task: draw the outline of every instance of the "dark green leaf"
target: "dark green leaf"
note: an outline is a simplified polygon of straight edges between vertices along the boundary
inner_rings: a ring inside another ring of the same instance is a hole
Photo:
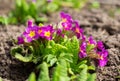
[[[20,47],[14,47],[13,49],[12,47],[10,54],[12,54],[14,57],[16,53],[20,53],[24,50]]]

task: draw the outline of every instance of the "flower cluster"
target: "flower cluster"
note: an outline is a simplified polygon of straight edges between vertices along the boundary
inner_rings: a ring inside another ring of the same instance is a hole
[[[52,38],[52,36],[54,32],[53,26],[49,25],[45,26],[39,26],[33,25],[33,23],[30,19],[28,22],[28,26],[23,33],[22,36],[18,37],[18,44],[23,44],[24,42],[28,42],[28,43],[34,40],[36,40],[40,38],[47,39],[47,40],[51,40]]]
[[[54,40],[54,41],[60,37],[62,37],[64,40],[64,36],[66,36],[70,38],[72,36],[76,36],[77,38],[80,42],[79,53],[78,55],[80,59],[85,58],[89,58],[97,60],[99,66],[103,67],[104,66],[107,64],[107,60],[108,52],[105,48],[102,42],[103,41],[95,41],[91,35],[88,39],[85,37],[83,29],[81,28],[78,22],[78,21],[72,19],[72,17],[70,15],[63,12],[60,13],[61,18],[60,27],[54,27],[51,25],[43,25],[41,26],[33,25],[33,23],[30,19],[28,22],[28,26],[20,37],[18,37],[18,44],[30,43],[35,40],[41,40],[43,39],[48,41],[50,40]]]
[[[81,58],[87,57],[88,55],[88,57],[97,59],[98,65],[102,67],[106,65],[107,64],[107,60],[108,52],[105,48],[102,41],[95,41],[91,35],[88,39],[88,41],[84,42],[83,41],[80,47],[80,51],[79,56]],[[87,52],[87,49],[85,48],[89,47],[90,46],[93,48],[91,50]]]

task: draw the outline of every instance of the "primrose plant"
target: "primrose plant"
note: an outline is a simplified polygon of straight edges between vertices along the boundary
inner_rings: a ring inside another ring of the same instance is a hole
[[[107,60],[108,52],[105,48],[104,43],[103,45],[102,41],[95,41],[92,36],[88,37],[88,38],[84,35],[84,31],[79,25],[78,21],[72,19],[72,18],[69,14],[62,12],[60,14],[61,20],[59,24],[53,25],[42,25],[44,24],[34,25],[30,19],[28,22],[27,28],[25,30],[22,34],[23,35],[19,36],[17,42],[18,46],[14,47],[11,51],[11,54],[21,61],[26,62],[32,62],[36,64],[38,69],[41,69],[37,80],[35,77],[35,73],[32,73],[29,78],[29,81],[95,81],[95,77],[96,75],[93,71],[93,73],[88,72],[91,70],[94,70],[95,72],[95,65],[102,67],[106,65],[107,64]],[[51,70],[54,70],[52,74],[48,71],[52,69],[50,68],[56,68]],[[48,76],[51,75],[53,75],[52,76]]]

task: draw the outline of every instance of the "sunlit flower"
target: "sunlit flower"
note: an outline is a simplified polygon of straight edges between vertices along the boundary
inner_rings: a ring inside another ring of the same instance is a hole
[[[44,37],[44,33],[45,29],[44,27],[39,27],[37,28],[37,32],[39,36],[40,37]]]
[[[38,39],[39,35],[38,37],[37,31],[37,27],[33,26],[35,27],[30,27],[26,28],[25,32],[23,34],[25,38],[26,43],[27,42],[30,42],[35,39]]]
[[[86,42],[82,42],[80,46],[80,50],[79,55],[80,58],[83,58],[87,56],[86,49],[87,43]]]
[[[54,30],[52,26],[51,25],[47,25],[49,26],[45,26],[47,27],[45,28],[43,34],[44,32],[44,37],[48,40],[52,40],[52,35],[54,32]]]

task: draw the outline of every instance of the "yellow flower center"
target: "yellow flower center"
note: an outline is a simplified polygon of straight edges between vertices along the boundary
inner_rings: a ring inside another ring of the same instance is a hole
[[[75,32],[78,33],[80,33],[79,28],[76,28]]]
[[[63,17],[62,22],[66,22],[67,21],[65,17],[64,19]]]
[[[100,56],[100,59],[103,60],[103,56]]]
[[[51,34],[50,31],[46,31],[48,32],[45,32],[45,36],[48,37],[50,37]]]
[[[41,28],[39,31],[38,29],[38,33],[41,34],[42,32]]]
[[[35,31],[30,31],[29,35],[30,37],[34,37],[35,35]]]

